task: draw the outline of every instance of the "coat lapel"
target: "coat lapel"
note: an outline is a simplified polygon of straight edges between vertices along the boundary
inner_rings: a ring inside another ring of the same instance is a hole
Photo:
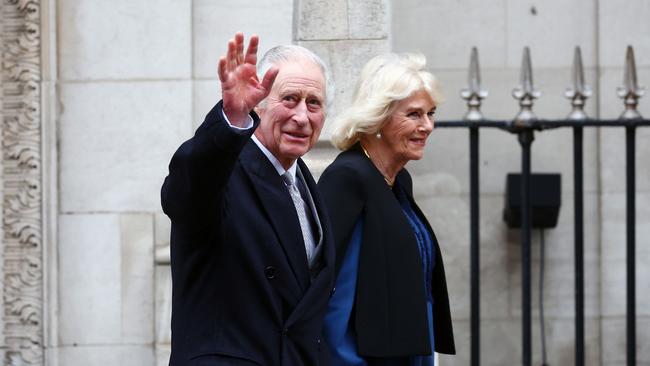
[[[299,159],[298,164],[303,174],[304,179],[309,189],[320,220],[320,224],[322,228],[322,244],[321,254],[322,268],[312,282],[306,294],[287,319],[286,326],[290,326],[296,322],[304,314],[310,311],[316,313],[324,309],[318,308],[327,306],[334,280],[334,275],[333,271],[335,258],[333,237],[328,215],[323,204],[316,184],[309,171],[303,161]]]
[[[314,180],[310,172],[303,161],[300,158],[297,163],[309,191],[311,201],[316,210],[315,220],[317,220],[318,232],[319,237],[316,239],[317,244],[325,245],[324,237],[327,224],[329,225],[327,212],[324,211],[324,206],[321,201],[316,182]],[[329,258],[325,249],[321,249],[321,259],[323,262],[323,266],[327,266],[332,259]]]
[[[273,166],[259,149],[251,140],[244,148],[240,156],[240,163],[248,174],[265,212],[275,231],[293,272],[302,290],[306,290],[309,286],[310,279],[304,245],[297,215],[287,188]]]

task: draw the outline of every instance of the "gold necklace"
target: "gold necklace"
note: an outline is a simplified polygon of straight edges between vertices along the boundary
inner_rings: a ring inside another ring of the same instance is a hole
[[[384,179],[387,185],[392,188],[394,184],[394,182],[387,177],[378,167],[373,161],[372,159],[363,145],[360,144],[361,147],[364,153],[373,164],[374,165],[378,168],[377,169],[380,173]]]

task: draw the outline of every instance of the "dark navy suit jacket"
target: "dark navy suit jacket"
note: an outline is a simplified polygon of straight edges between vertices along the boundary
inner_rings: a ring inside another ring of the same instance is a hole
[[[300,225],[289,192],[271,163],[250,138],[260,119],[252,112],[254,127],[243,132],[231,128],[224,119],[220,102],[212,110],[191,139],[182,144],[173,157],[161,192],[163,210],[171,218],[172,322],[172,347],[170,365],[329,365],[326,347],[321,341],[322,322],[333,285],[335,258],[330,223],[313,179],[302,160],[298,163],[313,197],[323,228],[322,270],[315,274],[309,271]]]

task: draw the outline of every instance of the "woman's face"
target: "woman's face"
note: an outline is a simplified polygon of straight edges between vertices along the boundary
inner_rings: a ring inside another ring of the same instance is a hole
[[[381,130],[381,144],[392,157],[395,161],[399,161],[405,163],[411,160],[418,160],[423,157],[426,141],[434,126],[433,116],[436,109],[435,103],[426,91],[420,90],[397,104],[395,110],[389,119],[384,125]]]

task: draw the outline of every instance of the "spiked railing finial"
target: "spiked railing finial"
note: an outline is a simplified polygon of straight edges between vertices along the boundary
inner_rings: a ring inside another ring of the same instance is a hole
[[[580,46],[575,46],[572,75],[572,86],[566,89],[565,96],[572,101],[571,102],[573,109],[567,119],[576,120],[583,120],[588,118],[584,111],[584,107],[586,100],[592,93],[591,88],[587,85],[585,83],[584,73]]]
[[[470,68],[468,78],[468,87],[461,91],[461,96],[467,101],[468,107],[468,111],[464,117],[465,120],[476,121],[482,120],[483,116],[480,110],[481,100],[488,96],[488,92],[481,89],[480,68],[479,69],[478,52],[475,46],[473,47],[471,52],[470,63]]]
[[[629,119],[637,119],[642,118],[641,114],[637,111],[638,99],[644,95],[644,88],[638,86],[637,79],[637,75],[633,47],[628,45],[626,52],[626,60],[623,83],[623,86],[618,88],[618,96],[624,100],[625,109],[619,118],[624,120]]]
[[[515,99],[518,99],[521,108],[515,119],[515,125],[526,125],[531,121],[536,119],[535,115],[532,111],[533,100],[539,97],[541,94],[538,90],[534,89],[533,82],[532,67],[530,57],[530,51],[528,47],[525,47],[523,53],[521,73],[520,81],[520,85],[513,90],[512,94]]]

